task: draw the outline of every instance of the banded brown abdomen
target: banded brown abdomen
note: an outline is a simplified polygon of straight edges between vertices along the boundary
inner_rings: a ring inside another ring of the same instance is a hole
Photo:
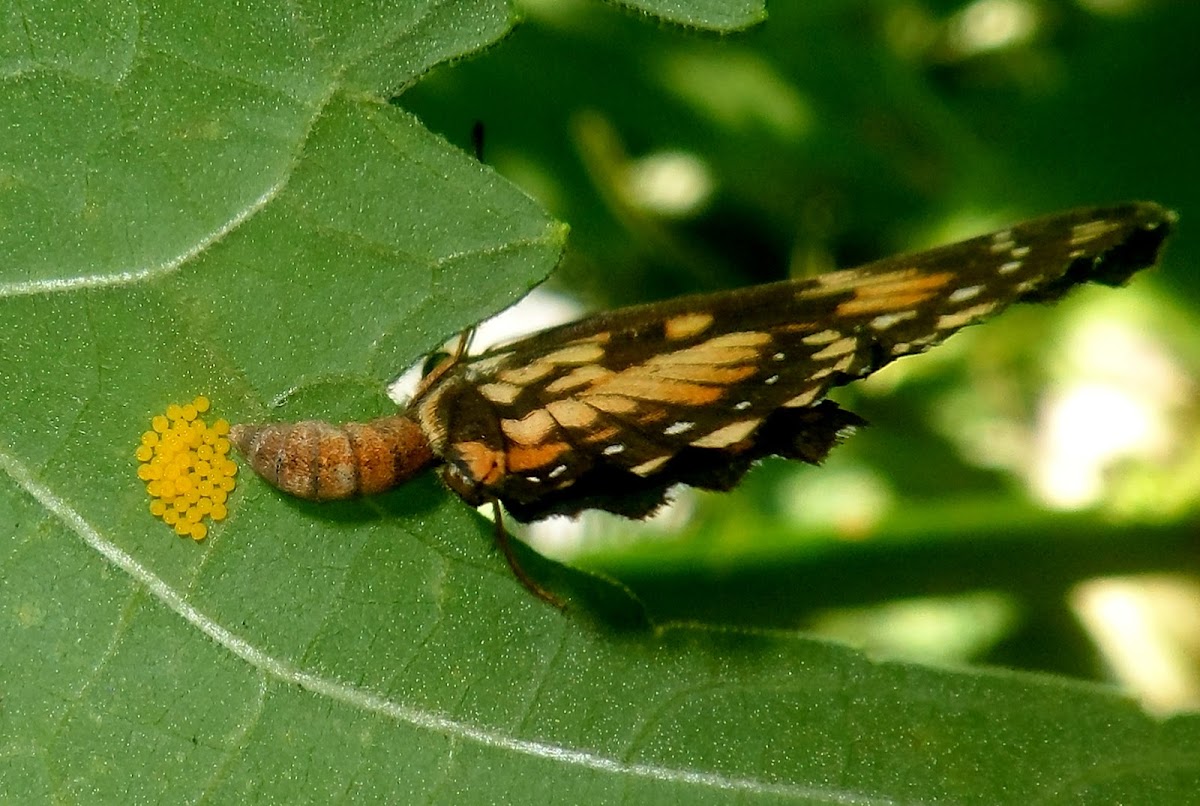
[[[335,425],[321,421],[235,425],[228,436],[258,475],[285,492],[304,499],[320,501],[342,499],[386,491],[404,482],[436,461],[430,443],[416,423],[401,414],[361,423]]]

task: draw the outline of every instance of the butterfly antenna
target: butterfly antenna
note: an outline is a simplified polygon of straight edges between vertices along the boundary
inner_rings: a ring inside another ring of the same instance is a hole
[[[513,550],[511,543],[511,538],[504,526],[502,516],[502,511],[497,499],[491,499],[494,521],[496,542],[514,574],[524,587],[540,599],[561,610],[566,610],[565,602],[544,588],[531,578],[520,564]]]

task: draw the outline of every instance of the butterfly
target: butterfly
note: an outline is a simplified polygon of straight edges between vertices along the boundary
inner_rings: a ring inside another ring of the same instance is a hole
[[[230,436],[256,472],[276,487],[302,498],[325,500],[381,492],[438,463],[446,484],[472,506],[497,501],[517,520],[528,521],[595,508],[638,519],[655,511],[677,483],[721,491],[733,488],[756,461],[771,454],[816,464],[862,419],[825,398],[831,389],[875,372],[898,358],[924,352],[964,327],[980,322],[1013,303],[1053,301],[1083,282],[1121,285],[1135,272],[1155,264],[1176,215],[1155,203],[1139,202],[1061,212],[957,243],[812,277],[617,309],[546,330],[477,355],[450,355],[427,374],[403,413],[360,424],[336,425],[318,421],[234,426]]]

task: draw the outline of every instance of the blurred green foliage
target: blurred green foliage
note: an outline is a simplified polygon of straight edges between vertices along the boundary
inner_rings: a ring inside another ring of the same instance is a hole
[[[684,525],[663,530],[600,517],[570,543],[533,538],[539,546],[615,575],[635,590],[657,618],[816,629],[826,608],[1001,590],[1020,615],[962,658],[1103,677],[1092,646],[1065,608],[1072,586],[1095,575],[1200,570],[1196,524],[1197,412],[1193,401],[1161,407],[1177,449],[1169,455],[1109,468],[1102,493],[1080,514],[1047,511],[1030,492],[1039,414],[1053,388],[1080,381],[1065,366],[1072,326],[1095,317],[1144,334],[1169,355],[1190,388],[1200,364],[1199,241],[1190,220],[1200,201],[1200,164],[1188,159],[1200,115],[1192,97],[1193,32],[1200,8],[1188,3],[938,2],[813,0],[774,4],[768,23],[733,36],[651,25],[634,15],[588,2],[527,3],[524,22],[502,46],[435,72],[394,100],[466,150],[473,120],[486,125],[485,159],[573,226],[568,255],[549,283],[596,308],[780,279],[953,240],[1054,209],[1135,198],[1155,199],[1183,213],[1162,267],[1119,292],[1086,290],[1057,308],[1014,311],[922,358],[899,362],[881,380],[839,391],[838,398],[872,422],[819,471],[768,461],[733,494],[689,497]],[[694,206],[665,212],[638,196],[636,182],[664,160],[701,182]],[[1006,461],[984,458],[972,440],[987,429],[1012,432]],[[828,504],[806,514],[804,501]]]

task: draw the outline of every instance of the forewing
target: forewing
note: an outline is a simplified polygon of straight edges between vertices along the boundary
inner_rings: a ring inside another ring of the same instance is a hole
[[[1154,262],[1172,216],[1150,203],[1075,211],[1040,219],[953,245],[812,278],[621,309],[549,330],[466,361],[421,403],[424,423],[434,430],[434,444],[471,491],[500,499],[517,518],[526,519],[596,507],[640,517],[661,503],[665,489],[678,482],[719,489],[732,487],[755,459],[772,453],[817,463],[858,418],[822,399],[830,388],[871,373],[899,357],[921,352],[1016,301],[1054,299],[1083,281],[1117,284]]]

